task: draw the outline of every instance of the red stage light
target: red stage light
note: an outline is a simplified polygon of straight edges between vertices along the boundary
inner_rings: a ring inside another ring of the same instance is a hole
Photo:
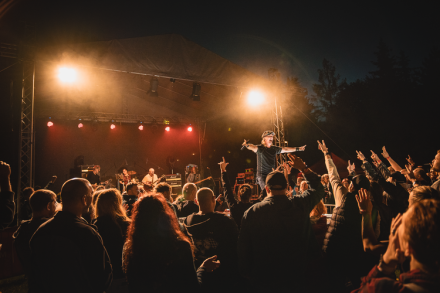
[[[191,126],[190,126],[186,129],[190,132],[192,132],[192,130],[193,130]]]
[[[52,127],[54,125],[53,122],[49,121],[47,124],[48,127]]]
[[[82,128],[83,126],[82,122],[81,124],[80,122],[78,125],[78,128]]]
[[[144,128],[144,126],[143,125],[139,125],[138,129],[141,130],[145,129]]]
[[[168,125],[165,129],[166,131],[170,131],[170,127]]]
[[[111,124],[110,128],[113,129],[115,129],[117,127],[113,124]]]

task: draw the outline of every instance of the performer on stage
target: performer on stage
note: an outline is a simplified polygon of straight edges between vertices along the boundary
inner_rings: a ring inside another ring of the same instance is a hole
[[[131,180],[131,174],[130,176],[126,168],[123,168],[122,170],[122,174],[119,174],[119,189],[121,193],[122,193],[126,191],[125,188],[127,185]]]
[[[196,168],[194,165],[191,169],[190,173],[188,175],[187,179],[187,183],[192,183],[196,182]]]
[[[98,174],[100,171],[100,167],[99,165],[95,165],[93,168],[93,172],[89,172],[87,175],[86,179],[91,183],[89,184],[96,186],[99,184],[100,184],[100,175]]]
[[[154,172],[156,171],[152,168],[150,168],[149,171],[149,173],[143,178],[142,183],[143,183],[149,186],[152,186],[154,182],[156,182],[158,179],[157,175]]]
[[[261,189],[260,200],[263,200],[267,194],[265,189],[266,183],[266,177],[272,170],[276,168],[276,155],[282,153],[286,153],[300,151],[304,151],[306,146],[298,147],[279,147],[273,145],[273,141],[275,132],[267,130],[262,135],[262,140],[260,145],[255,145],[248,143],[245,139],[242,145],[249,149],[257,154],[257,181]]]

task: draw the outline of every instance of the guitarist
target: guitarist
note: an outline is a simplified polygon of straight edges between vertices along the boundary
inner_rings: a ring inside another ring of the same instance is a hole
[[[191,169],[191,170],[187,177],[187,183],[195,183],[196,181],[196,168],[194,165]]]
[[[142,183],[145,183],[143,184],[149,187],[152,187],[154,183],[156,183],[158,179],[157,175],[154,172],[156,171],[152,168],[150,168],[149,171],[149,173],[143,178]]]

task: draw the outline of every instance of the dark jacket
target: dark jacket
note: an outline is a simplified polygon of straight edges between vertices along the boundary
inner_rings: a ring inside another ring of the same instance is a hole
[[[37,218],[39,219],[34,219],[23,221],[16,231],[13,235],[13,243],[17,253],[19,259],[25,271],[25,272],[28,277],[31,270],[31,253],[29,245],[30,240],[33,235],[40,225],[50,219],[47,218]]]
[[[0,193],[0,229],[3,229],[7,227],[13,221],[15,214],[14,192],[2,191]]]
[[[395,276],[388,276],[378,270],[376,266],[375,266],[366,277],[362,277],[362,283],[359,289],[352,291],[352,293],[409,293],[419,292],[430,293],[439,292],[440,284],[440,274],[435,274],[431,275],[419,270],[414,270],[400,274],[399,280],[397,282]]]
[[[101,216],[95,219],[94,225],[98,227],[98,232],[102,238],[103,243],[106,249],[110,259],[112,266],[114,279],[124,278],[122,267],[122,257],[123,247],[126,239],[128,226],[131,223],[120,218],[114,220],[111,216],[107,215],[105,216]]]
[[[238,270],[237,259],[237,247],[238,229],[234,221],[224,214],[215,212],[201,215],[195,213],[187,217],[184,222],[188,232],[194,241],[195,249],[195,261],[196,267],[199,267],[205,259],[217,255],[217,259],[220,260],[221,266],[212,273],[208,275],[209,279],[204,281],[210,290],[216,290],[220,288],[227,289],[234,282],[233,277],[237,275]]]
[[[230,210],[231,217],[233,218],[236,223],[239,229],[241,225],[241,221],[246,210],[247,210],[253,205],[252,203],[248,203],[238,202],[235,198],[233,194],[232,189],[226,172],[221,173],[225,200]]]
[[[177,216],[178,218],[185,217],[186,217],[193,213],[197,213],[199,210],[199,206],[193,201],[185,200],[183,201],[179,201],[176,203],[175,204]]]
[[[332,290],[337,291],[341,290],[345,283],[345,279],[349,278],[354,285],[359,285],[361,276],[367,274],[372,265],[375,260],[373,256],[371,256],[364,252],[362,238],[362,216],[359,212],[359,208],[355,197],[355,193],[349,192],[346,188],[342,186],[340,178],[332,159],[326,156],[326,164],[328,171],[332,188],[335,192],[336,207],[334,208],[330,224],[324,240],[323,250],[327,258],[328,270],[331,275],[330,279],[332,283],[328,286]]]
[[[293,287],[299,292],[305,292],[304,279],[305,275],[304,268],[309,260],[316,256],[319,250],[311,225],[309,214],[324,195],[324,190],[319,178],[314,172],[306,174],[311,187],[300,196],[289,199],[285,195],[269,196],[246,211],[242,220],[238,243],[239,263],[241,273],[250,280],[254,286],[254,290],[262,291],[279,292],[291,291]]]
[[[110,286],[112,279],[112,270],[109,257],[99,234],[92,225],[87,224],[84,220],[66,211],[60,211],[53,218],[42,224],[34,234],[30,242],[32,270],[32,278],[35,278],[38,292],[73,292],[77,293],[94,292],[103,292]]]

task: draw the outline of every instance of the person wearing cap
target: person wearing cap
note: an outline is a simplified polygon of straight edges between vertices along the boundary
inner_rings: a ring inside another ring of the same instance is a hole
[[[265,188],[266,177],[272,170],[276,168],[276,155],[283,153],[287,153],[300,151],[304,151],[306,146],[298,147],[279,147],[273,145],[273,141],[275,134],[273,131],[267,130],[262,135],[262,139],[261,144],[257,145],[250,144],[247,140],[244,140],[243,146],[257,154],[257,181],[261,189],[260,199],[262,200],[267,194]]]
[[[319,253],[319,247],[314,236],[309,215],[316,205],[324,197],[324,188],[320,182],[319,176],[306,167],[301,158],[289,155],[292,160],[292,167],[302,171],[310,185],[310,189],[304,191],[300,196],[289,199],[286,195],[288,183],[283,173],[278,171],[271,172],[267,175],[265,188],[268,196],[262,201],[255,204],[245,212],[242,219],[238,242],[239,264],[240,272],[249,282],[254,292],[292,292],[308,292],[306,281],[307,274],[305,268],[308,262]]]
[[[335,202],[335,207],[333,211],[329,227],[325,237],[323,248],[327,261],[327,270],[329,278],[329,290],[332,292],[346,292],[346,280],[350,281],[354,289],[360,287],[360,278],[366,275],[376,260],[375,256],[369,254],[364,251],[362,237],[362,216],[359,211],[356,195],[360,189],[370,190],[370,182],[364,174],[354,176],[348,188],[343,186],[338,172],[324,141],[318,143],[318,148],[323,152],[327,169],[334,194]],[[355,165],[349,162],[348,173],[353,173],[355,169]]]

